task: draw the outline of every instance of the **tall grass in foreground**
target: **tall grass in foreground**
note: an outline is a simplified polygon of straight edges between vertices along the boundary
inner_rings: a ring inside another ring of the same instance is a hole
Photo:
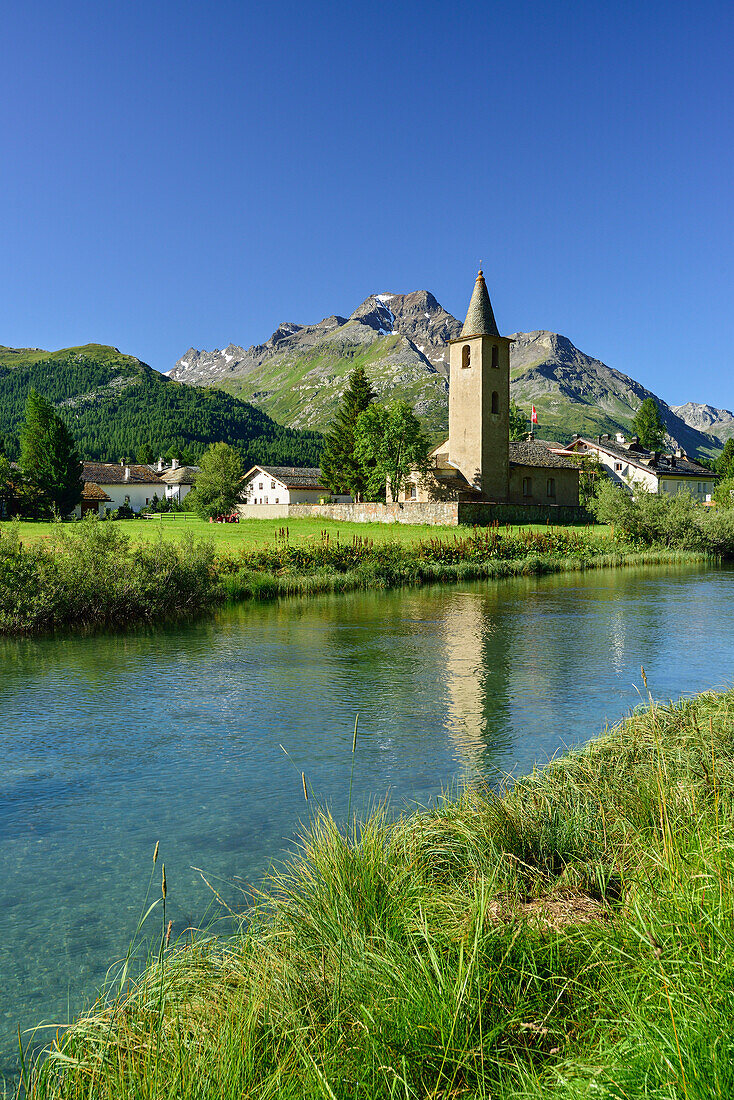
[[[734,867],[734,693],[709,693],[671,706],[650,705],[581,750],[569,752],[500,794],[477,787],[392,823],[380,811],[344,832],[323,812],[301,838],[299,855],[267,880],[255,906],[231,940],[204,939],[168,948],[115,1004],[100,1003],[59,1038],[48,1059],[28,1071],[28,1093],[32,1098],[121,1097],[374,1098],[646,1097],[693,1100],[734,1095],[734,928],[732,894]]]

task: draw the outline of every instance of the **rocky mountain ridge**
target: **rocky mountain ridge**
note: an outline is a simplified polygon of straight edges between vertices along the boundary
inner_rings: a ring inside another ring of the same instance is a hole
[[[734,435],[734,412],[729,410],[716,408],[710,405],[688,402],[678,406],[671,406],[673,412],[691,427],[719,438],[724,441]]]
[[[254,403],[279,422],[298,428],[328,429],[352,367],[363,364],[381,401],[401,397],[411,403],[436,438],[448,429],[448,341],[459,336],[462,323],[445,310],[429,290],[403,294],[383,292],[367,297],[349,317],[332,315],[313,325],[283,322],[266,342],[246,349],[234,344],[209,352],[190,348],[169,373],[170,378],[196,385],[215,386]],[[576,432],[630,431],[631,421],[642,400],[652,395],[658,401],[671,443],[693,453],[715,455],[728,433],[726,410],[713,410],[709,422],[690,405],[673,408],[632,378],[579,350],[565,336],[544,330],[514,334],[511,355],[511,390],[514,400],[529,413],[532,404],[538,411],[540,432],[549,437],[564,440]]]

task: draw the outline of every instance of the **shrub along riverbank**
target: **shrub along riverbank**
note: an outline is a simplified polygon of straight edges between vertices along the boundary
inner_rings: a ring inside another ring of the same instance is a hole
[[[691,1100],[734,1095],[734,934],[734,693],[709,693],[668,707],[652,704],[581,750],[569,752],[500,795],[477,787],[391,824],[380,812],[345,835],[327,814],[317,811],[296,858],[269,879],[235,937],[168,944],[163,933],[160,950],[142,977],[72,1025],[46,1059],[23,1073],[30,1098],[200,1098],[220,1096],[386,1100],[432,1098],[650,1097]]]
[[[320,541],[291,543],[285,529],[269,548],[217,555],[207,540],[133,542],[120,524],[90,520],[71,525],[58,524],[47,543],[26,545],[12,526],[0,533],[0,633],[39,633],[60,630],[120,629],[131,625],[191,617],[225,601],[434,583],[442,583],[619,565],[690,560],[697,552],[650,548],[642,550],[587,529],[508,530],[476,529],[470,536],[405,543],[375,543],[361,536],[342,542],[325,533]]]
[[[121,524],[88,519],[76,524],[57,524],[46,542],[26,545],[13,525],[0,530],[0,633],[39,633],[60,630],[120,629],[139,623],[155,623],[191,617],[228,600],[255,599],[435,583],[444,583],[615,566],[677,562],[734,554],[734,526],[675,542],[644,539],[622,532],[616,537],[587,528],[508,529],[478,528],[468,535],[412,542],[376,542],[360,536],[340,540],[325,531],[320,540],[291,542],[285,527],[269,547],[217,554],[209,541],[198,539],[132,541]]]

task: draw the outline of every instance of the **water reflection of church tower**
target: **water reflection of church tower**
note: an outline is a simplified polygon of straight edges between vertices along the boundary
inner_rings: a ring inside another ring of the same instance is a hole
[[[445,667],[447,710],[447,733],[470,774],[491,768],[495,752],[504,756],[512,740],[509,718],[509,621],[507,615],[493,615],[498,597],[496,591],[472,593],[454,593],[447,597],[444,607],[442,634],[445,646]]]

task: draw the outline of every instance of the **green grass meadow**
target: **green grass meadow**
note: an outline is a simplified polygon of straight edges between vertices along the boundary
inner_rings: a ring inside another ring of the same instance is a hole
[[[161,518],[115,521],[121,530],[135,541],[148,542],[159,539],[179,541],[187,537],[204,538],[223,550],[257,549],[271,544],[281,530],[287,527],[291,543],[321,541],[324,531],[331,537],[350,542],[355,538],[368,539],[376,544],[395,543],[410,545],[432,539],[451,540],[468,536],[474,529],[470,527],[371,523],[341,523],[332,520],[308,519],[249,519],[236,524],[209,523],[188,513],[172,513]],[[20,538],[29,545],[48,541],[56,525],[50,522],[16,521]],[[525,525],[501,530],[545,530],[547,525]],[[598,535],[611,534],[611,528],[597,525],[592,528]],[[8,531],[14,524],[10,521],[0,521],[0,531]],[[569,530],[584,530],[582,526]]]

